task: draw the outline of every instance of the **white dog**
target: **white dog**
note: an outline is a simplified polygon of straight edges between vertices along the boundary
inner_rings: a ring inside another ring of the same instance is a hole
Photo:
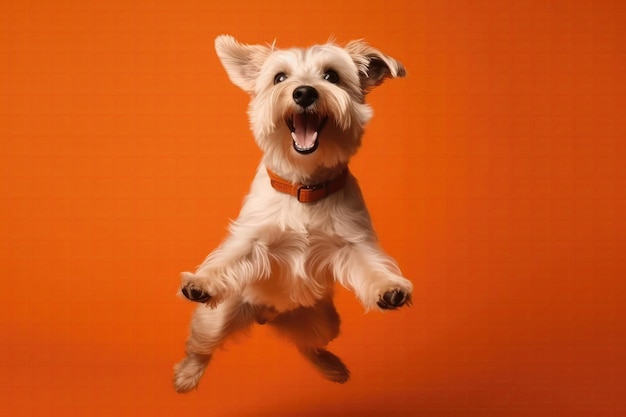
[[[273,45],[246,45],[225,34],[215,41],[217,54],[232,82],[251,95],[249,114],[252,132],[264,155],[238,218],[231,224],[229,237],[192,273],[182,273],[181,293],[190,300],[205,304],[198,307],[192,320],[185,358],[175,366],[174,386],[179,393],[196,388],[213,353],[230,334],[247,328],[256,322],[267,323],[292,340],[303,355],[329,380],[342,383],[349,379],[349,371],[339,358],[324,348],[339,332],[339,317],[333,304],[333,286],[335,281],[354,292],[365,308],[395,309],[409,302],[413,285],[403,277],[395,261],[381,250],[357,182],[348,170],[348,162],[360,146],[364,127],[372,115],[372,110],[364,101],[366,94],[387,78],[405,76],[405,70],[399,62],[360,41],[350,42],[343,48],[330,43],[303,49],[278,49]]]

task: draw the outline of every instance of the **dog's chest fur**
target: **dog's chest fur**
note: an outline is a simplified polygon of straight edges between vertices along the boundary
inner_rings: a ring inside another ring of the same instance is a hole
[[[270,256],[271,274],[267,277],[250,284],[242,293],[244,300],[250,304],[271,306],[280,312],[298,306],[309,306],[333,292],[333,277],[326,264],[327,258],[351,243],[345,240],[345,236],[354,236],[353,230],[360,228],[363,221],[369,223],[369,217],[362,202],[356,182],[351,176],[344,189],[314,204],[304,204],[297,201],[294,197],[276,192],[270,186],[263,169],[259,169],[256,179],[241,211],[239,221],[231,226],[240,234],[252,233],[258,237],[255,245],[268,250]]]

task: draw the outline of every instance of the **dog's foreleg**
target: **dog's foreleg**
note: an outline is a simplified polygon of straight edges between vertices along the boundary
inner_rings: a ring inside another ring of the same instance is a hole
[[[174,381],[174,386],[177,392],[184,393],[196,388],[215,350],[224,342],[227,337],[235,332],[243,330],[251,325],[255,319],[255,311],[253,307],[247,304],[240,304],[238,299],[230,299],[213,309],[200,306],[196,309],[191,325],[191,332],[186,344],[186,357],[175,366]]]
[[[345,242],[331,253],[329,265],[333,271],[336,280],[345,287],[354,292],[366,309],[378,307],[382,309],[396,309],[410,302],[413,287],[410,281],[403,277],[397,264],[391,257],[384,253],[375,241],[370,240],[359,242]]]
[[[233,233],[223,244],[210,254],[194,273],[186,272],[181,275],[181,291],[184,296],[192,301],[206,303],[213,307],[219,304],[230,295],[239,293],[244,286],[254,280],[266,278],[271,274],[271,263],[267,244],[257,237],[247,235],[242,237],[237,234]]]

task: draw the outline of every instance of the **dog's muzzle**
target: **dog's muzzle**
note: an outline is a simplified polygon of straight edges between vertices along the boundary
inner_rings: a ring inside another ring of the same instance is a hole
[[[290,117],[286,119],[286,123],[291,132],[294,150],[301,154],[309,154],[315,151],[319,144],[319,135],[328,118],[310,110],[310,107],[318,100],[319,96],[317,90],[310,86],[298,86],[293,93],[294,102],[298,105],[300,111],[296,112]]]

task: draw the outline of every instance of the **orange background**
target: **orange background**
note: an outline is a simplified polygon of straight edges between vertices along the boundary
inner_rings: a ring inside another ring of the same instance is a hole
[[[0,375],[1,415],[276,416],[603,416],[626,415],[626,195],[626,54],[626,3],[622,1],[394,1],[390,2],[190,1],[25,1],[0,2]],[[182,358],[192,304],[176,297],[180,271],[193,269],[224,236],[228,218],[235,218],[260,157],[246,121],[247,96],[229,82],[213,50],[214,37],[227,32],[248,43],[273,41],[284,47],[323,42],[332,34],[342,43],[360,37],[406,64],[410,77],[387,82],[368,97],[376,112],[352,167],[361,184],[383,245],[415,284],[414,307],[397,312],[364,314],[351,293],[341,289],[336,303],[343,318],[342,336],[330,346],[352,369],[352,381],[342,386],[325,382],[290,346],[263,327],[256,327],[249,338],[217,354],[197,392],[177,396],[171,387],[172,365]]]

